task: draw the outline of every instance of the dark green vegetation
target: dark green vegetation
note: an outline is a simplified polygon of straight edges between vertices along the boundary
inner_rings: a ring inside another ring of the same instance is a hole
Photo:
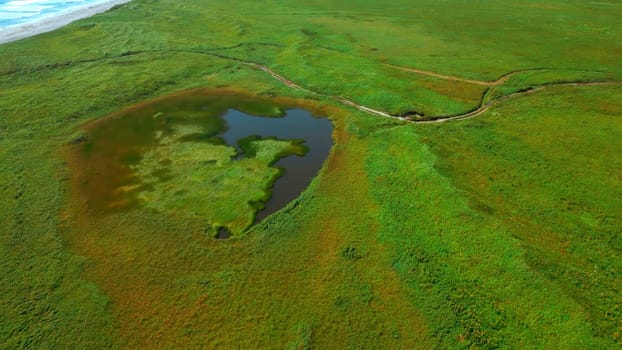
[[[622,163],[622,88],[618,85],[559,84],[622,81],[622,27],[618,24],[622,8],[617,2],[551,1],[393,1],[293,2],[158,1],[136,0],[113,11],[34,38],[0,46],[0,188],[4,199],[0,204],[0,340],[5,348],[163,347],[276,348],[618,348],[622,341]],[[84,138],[77,131],[82,124],[147,99],[190,88],[228,86],[261,95],[307,98],[296,103],[314,105],[335,120],[335,147],[321,174],[300,198],[251,229],[246,238],[217,242],[204,233],[204,219],[162,217],[147,208],[94,218],[86,215],[82,198],[71,185],[76,172],[68,167],[65,145]],[[500,101],[474,119],[429,125],[398,122],[339,105],[332,99],[295,90],[249,63],[261,64],[302,87],[328,96],[343,97],[368,107],[395,114],[416,112],[429,117],[464,113],[489,100],[520,91],[526,92]],[[406,71],[386,64],[425,71]]]

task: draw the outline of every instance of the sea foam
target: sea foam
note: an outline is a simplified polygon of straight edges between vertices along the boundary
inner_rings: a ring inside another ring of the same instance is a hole
[[[38,21],[50,17],[75,10],[79,8],[93,5],[105,2],[108,0],[0,0],[0,29],[2,29]]]

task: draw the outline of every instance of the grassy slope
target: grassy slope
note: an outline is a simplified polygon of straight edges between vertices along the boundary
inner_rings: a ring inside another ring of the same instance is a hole
[[[523,260],[531,269],[540,273],[552,282],[562,295],[572,298],[582,309],[583,317],[591,322],[596,335],[620,339],[622,294],[621,256],[622,238],[619,233],[622,216],[622,189],[620,185],[622,120],[622,104],[610,98],[621,95],[622,89],[586,87],[581,89],[565,87],[543,92],[502,105],[481,119],[452,124],[441,128],[425,127],[418,130],[428,144],[443,157],[438,163],[440,170],[454,180],[454,185],[466,191],[468,204],[487,218],[498,220],[500,228],[520,240],[524,251]]]
[[[616,3],[494,1],[474,5],[470,2],[314,2],[313,6],[275,2],[238,2],[233,10],[227,1],[135,1],[116,11],[79,22],[58,31],[0,47],[0,186],[5,199],[0,206],[0,286],[0,337],[3,347],[220,346],[319,348],[368,347],[467,347],[473,344],[483,347],[612,348],[620,341],[620,212],[619,141],[620,89],[600,87],[555,89],[504,102],[478,119],[435,126],[389,126],[386,121],[355,113],[334,112],[339,142],[323,174],[296,204],[263,222],[248,239],[220,244],[205,239],[191,221],[180,223],[134,213],[87,223],[65,211],[69,176],[58,151],[79,124],[149,97],[189,87],[229,85],[271,94],[298,95],[261,72],[213,56],[182,51],[199,50],[265,64],[303,86],[397,113],[414,109],[431,114],[461,112],[477,104],[483,87],[422,77],[383,66],[383,62],[489,81],[510,70],[541,67],[603,71],[608,78],[620,77],[621,27],[614,25],[621,10]],[[528,84],[563,80],[576,74],[565,71],[525,77]]]

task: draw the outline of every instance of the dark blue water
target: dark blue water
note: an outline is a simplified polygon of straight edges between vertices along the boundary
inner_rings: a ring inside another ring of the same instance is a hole
[[[220,135],[229,145],[237,148],[237,141],[248,136],[257,135],[264,137],[275,137],[281,139],[303,139],[309,150],[306,155],[302,157],[293,155],[282,159],[274,164],[278,167],[282,168],[286,171],[274,184],[272,191],[272,196],[267,202],[264,209],[257,213],[257,221],[282,208],[301,194],[320,170],[332,147],[332,124],[327,118],[316,118],[310,112],[300,109],[286,110],[286,116],[277,118],[259,117],[250,115],[234,110],[228,110],[223,118],[228,126],[227,131]]]

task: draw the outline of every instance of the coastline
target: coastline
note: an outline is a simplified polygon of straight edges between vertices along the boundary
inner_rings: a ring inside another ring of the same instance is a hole
[[[25,23],[3,29],[0,29],[0,44],[4,44],[40,34],[57,29],[77,20],[89,17],[106,11],[117,5],[130,2],[132,0],[111,0],[105,2],[91,5],[64,12],[29,23]]]

